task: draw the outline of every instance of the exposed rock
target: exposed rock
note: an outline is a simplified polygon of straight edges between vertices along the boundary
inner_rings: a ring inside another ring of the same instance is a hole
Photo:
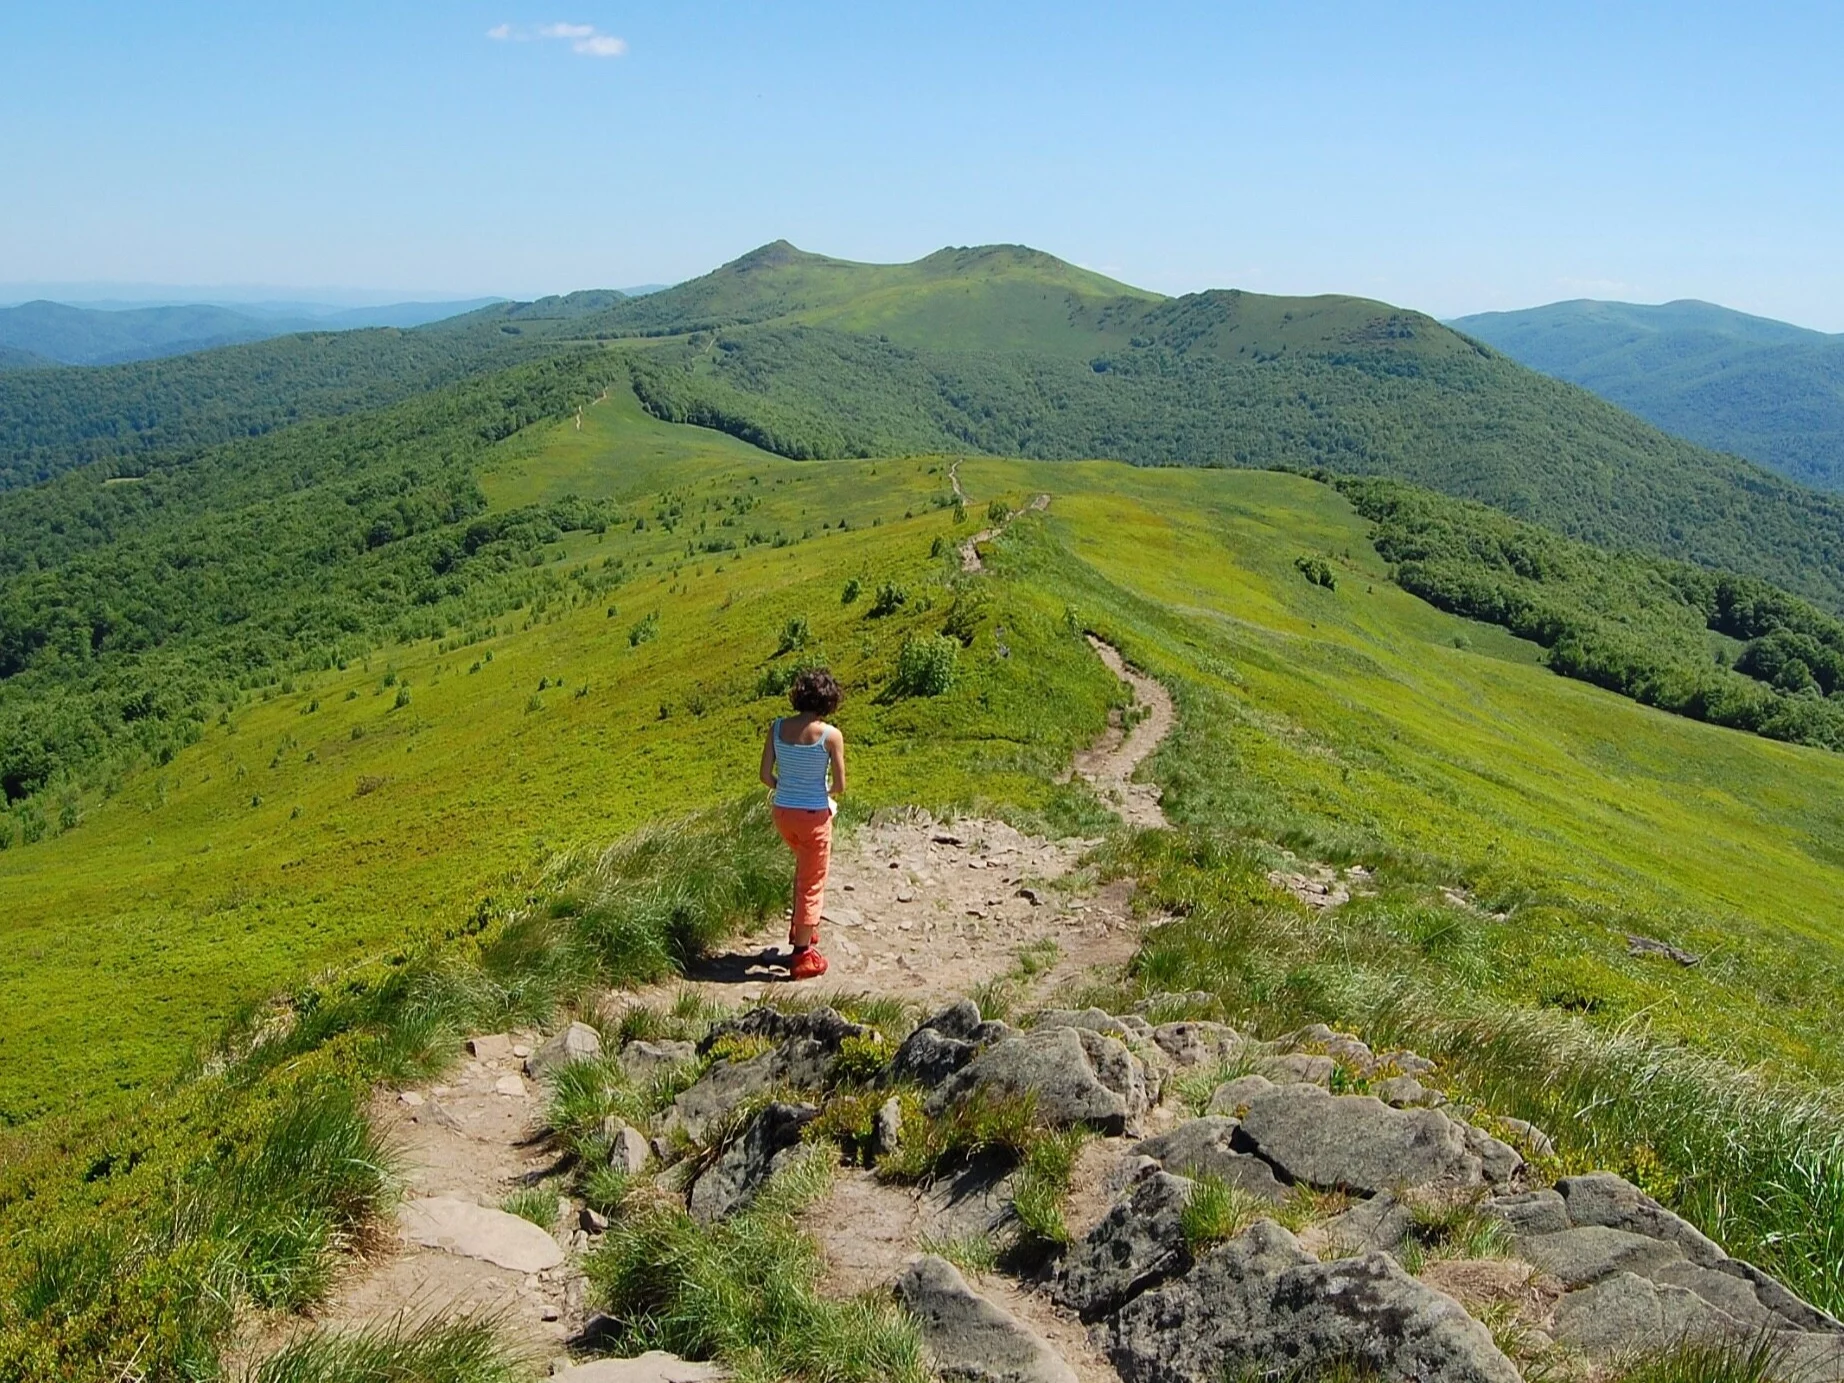
[[[1233,1079],[1218,1086],[1212,1095],[1207,1108],[1207,1114],[1238,1117],[1255,1097],[1277,1087],[1266,1076],[1250,1073]]]
[[[1119,1021],[1131,1032],[1138,1036],[1151,1036],[1154,1031],[1153,1025],[1141,1014],[1137,1013],[1119,1015]]]
[[[1330,1056],[1295,1052],[1264,1058],[1258,1064],[1259,1072],[1277,1083],[1303,1083],[1329,1088],[1337,1065]]]
[[[1169,1171],[1192,1177],[1214,1175],[1233,1186],[1277,1204],[1289,1194],[1267,1162],[1232,1147],[1239,1121],[1230,1117],[1208,1116],[1191,1120],[1162,1135],[1140,1142],[1133,1151],[1157,1160]]]
[[[1508,1133],[1523,1143],[1532,1155],[1541,1158],[1553,1157],[1556,1151],[1554,1143],[1547,1133],[1528,1121],[1515,1118],[1505,1118],[1501,1122]]]
[[[1115,1135],[1134,1129],[1148,1106],[1142,1063],[1118,1041],[1082,1028],[1058,1027],[1025,1032],[990,1046],[933,1091],[925,1107],[935,1115],[977,1090],[1035,1097],[1038,1115],[1058,1126],[1085,1124]]]
[[[974,1042],[949,1036],[924,1025],[911,1033],[899,1046],[891,1061],[890,1072],[893,1079],[913,1082],[927,1088],[938,1086],[978,1055],[979,1047]]]
[[[813,1088],[823,1085],[837,1051],[811,1038],[794,1038],[773,1049],[739,1061],[719,1060],[696,1083],[676,1097],[673,1108],[688,1134],[700,1140],[716,1121],[749,1097],[778,1088]]]
[[[467,1048],[470,1055],[483,1062],[495,1062],[511,1060],[513,1056],[511,1036],[502,1033],[478,1036],[468,1039]]]
[[[847,1037],[864,1036],[870,1029],[844,1018],[832,1008],[824,1006],[799,1012],[787,1012],[765,1005],[758,1005],[736,1018],[714,1025],[697,1046],[699,1054],[706,1054],[725,1037],[761,1038],[777,1043],[799,1040],[817,1042],[835,1053]]]
[[[901,1101],[893,1095],[881,1105],[875,1118],[871,1142],[871,1152],[874,1159],[890,1155],[896,1151],[900,1145],[902,1133],[902,1110]]]
[[[1484,1210],[1500,1219],[1518,1236],[1555,1234],[1569,1229],[1571,1225],[1563,1197],[1553,1189],[1543,1189],[1497,1197],[1485,1203]]]
[[[1370,1083],[1369,1093],[1395,1107],[1421,1106],[1431,1106],[1439,1102],[1441,1097],[1423,1085],[1416,1077],[1404,1074],[1387,1077]]]
[[[1319,1226],[1324,1241],[1348,1256],[1371,1251],[1396,1252],[1407,1241],[1414,1221],[1408,1207],[1390,1192],[1380,1192]]]
[[[1761,1306],[1795,1330],[1844,1335],[1844,1322],[1799,1298],[1781,1283],[1750,1263],[1735,1258],[1725,1258],[1714,1266],[1717,1271],[1739,1278],[1749,1285]]]
[[[1488,1331],[1448,1297],[1407,1275],[1394,1260],[1379,1252],[1323,1264],[1314,1261],[1285,1230],[1266,1219],[1202,1258],[1189,1274],[1142,1294],[1123,1307],[1109,1327],[1109,1354],[1126,1383],[1212,1383],[1247,1371],[1305,1373],[1336,1362],[1422,1383],[1517,1383],[1517,1371],[1495,1346]]]
[[[980,1383],[1076,1383],[1076,1375],[1042,1338],[1020,1321],[972,1289],[952,1265],[938,1256],[928,1255],[912,1260],[895,1284],[897,1298],[918,1323],[924,1345],[942,1378]]]
[[[1670,1346],[1684,1339],[1741,1333],[1738,1322],[1683,1287],[1656,1284],[1632,1272],[1620,1272],[1585,1290],[1570,1293],[1557,1305],[1554,1321],[1554,1338],[1593,1357],[1608,1358]]]
[[[525,1099],[527,1092],[523,1080],[517,1073],[508,1073],[497,1078],[494,1086],[496,1093],[504,1096]]]
[[[602,1130],[610,1145],[609,1166],[629,1176],[637,1175],[643,1172],[652,1154],[652,1150],[646,1136],[637,1129],[611,1117],[605,1119]]]
[[[1495,1186],[1508,1186],[1524,1166],[1522,1156],[1509,1145],[1476,1127],[1464,1125],[1464,1136],[1467,1150],[1480,1160],[1482,1173],[1486,1180]]]
[[[1241,1140],[1290,1180],[1325,1188],[1341,1188],[1363,1195],[1442,1182],[1469,1184],[1478,1180],[1478,1162],[1468,1154],[1463,1128],[1435,1109],[1397,1110],[1369,1096],[1333,1096],[1312,1085],[1289,1085],[1255,1096],[1241,1122]]]
[[[691,1042],[677,1041],[655,1042],[637,1039],[627,1043],[621,1050],[619,1061],[624,1072],[635,1084],[644,1084],[660,1074],[695,1060],[697,1055],[696,1047]]]
[[[605,1233],[610,1223],[605,1215],[591,1207],[585,1206],[578,1211],[578,1227],[587,1234],[597,1235]]]
[[[564,1250],[550,1234],[528,1221],[507,1213],[451,1197],[408,1200],[399,1210],[399,1220],[405,1235],[412,1243],[486,1261],[515,1272],[534,1273],[552,1268],[564,1261]]]
[[[763,1108],[740,1137],[736,1138],[692,1186],[687,1206],[694,1219],[707,1223],[746,1207],[800,1142],[801,1131],[819,1113],[816,1105],[773,1103]]]
[[[1369,1046],[1360,1039],[1351,1034],[1336,1034],[1331,1038],[1323,1041],[1325,1054],[1336,1062],[1362,1075],[1369,1075],[1377,1065],[1376,1059]]]
[[[550,1375],[554,1383],[715,1383],[728,1377],[726,1370],[716,1363],[687,1361],[675,1355],[658,1350],[629,1358],[604,1358],[562,1368]]]
[[[1056,1009],[1041,1011],[1032,1022],[1032,1030],[1056,1027],[1069,1027],[1080,1028],[1115,1037],[1125,1042],[1130,1036],[1130,1030],[1115,1017],[1096,1007],[1083,1010]]]
[[[1692,1262],[1711,1267],[1727,1258],[1723,1250],[1699,1231],[1626,1180],[1608,1171],[1559,1179],[1556,1190],[1563,1196],[1572,1223],[1582,1226],[1606,1226],[1677,1243]]]
[[[574,1061],[590,1059],[600,1056],[602,1049],[600,1036],[594,1028],[582,1022],[572,1022],[537,1049],[525,1062],[526,1073],[534,1077],[541,1077]]]
[[[1673,1244],[1601,1225],[1585,1225],[1554,1233],[1518,1238],[1516,1252],[1571,1288],[1583,1287],[1623,1272],[1648,1276],[1666,1264],[1684,1260],[1683,1249]]]
[[[1141,1292],[1190,1267],[1191,1260],[1182,1228],[1182,1214],[1195,1185],[1190,1179],[1156,1171],[1140,1180],[1125,1200],[1113,1206],[1099,1224],[1069,1250],[1053,1291],[1057,1299],[1089,1322],[1111,1314]]]
[[[1436,1070],[1436,1063],[1416,1053],[1403,1049],[1399,1049],[1379,1055],[1376,1059],[1379,1068],[1392,1068],[1396,1071],[1418,1077],[1431,1074]]]
[[[1164,1023],[1152,1029],[1152,1040],[1179,1066],[1191,1066],[1226,1059],[1234,1053],[1241,1041],[1235,1030],[1224,1024],[1205,1020]]]
[[[1692,952],[1657,939],[1635,934],[1627,934],[1626,939],[1628,955],[1636,957],[1653,957],[1665,959],[1687,968],[1694,967],[1700,964],[1702,957]]]

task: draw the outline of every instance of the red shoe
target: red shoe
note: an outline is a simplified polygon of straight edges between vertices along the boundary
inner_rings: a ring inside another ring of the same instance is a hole
[[[816,978],[826,973],[828,966],[826,959],[814,947],[811,946],[795,955],[790,966],[790,979],[797,981]]]

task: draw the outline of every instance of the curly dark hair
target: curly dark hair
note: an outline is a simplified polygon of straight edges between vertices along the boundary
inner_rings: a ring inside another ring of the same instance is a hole
[[[828,668],[813,668],[799,671],[790,687],[790,701],[795,710],[802,713],[823,716],[835,712],[843,699],[843,691]]]

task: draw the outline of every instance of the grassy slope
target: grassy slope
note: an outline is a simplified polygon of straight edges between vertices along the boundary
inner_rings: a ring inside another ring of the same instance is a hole
[[[858,692],[881,686],[903,633],[926,614],[870,622],[838,598],[845,578],[899,579],[920,593],[943,564],[926,556],[950,518],[931,504],[947,487],[935,462],[799,467],[716,435],[646,420],[628,398],[589,409],[585,429],[559,425],[542,461],[509,447],[513,470],[486,487],[501,506],[562,487],[626,496],[671,490],[691,503],[759,493],[749,525],[815,533],[810,541],[683,561],[687,530],[580,534],[553,549],[567,564],[625,557],[641,574],[604,601],[501,618],[499,638],[444,654],[428,642],[374,657],[367,666],[298,682],[295,693],[247,708],[164,769],[140,774],[71,836],[0,853],[0,1014],[0,1114],[22,1118],[56,1101],[160,1076],[240,998],[270,992],[310,970],[465,921],[485,895],[513,901],[559,849],[604,843],[641,822],[733,796],[753,783],[759,728],[775,707],[754,688],[787,617],[801,615]],[[861,694],[846,714],[865,801],[1044,800],[1049,785],[1029,764],[1056,761],[1100,724],[1108,681],[1072,649],[1075,673],[1058,687],[1056,722],[1044,725],[1031,670],[977,705],[875,707]],[[628,629],[657,608],[660,638],[631,648]],[[382,682],[388,666],[411,688],[406,708]],[[852,531],[822,531],[843,517]],[[565,685],[537,694],[541,678]]]
[[[1522,311],[1481,314],[1456,321],[1455,326],[1529,366],[1591,390],[1662,428],[1703,445],[1741,455],[1801,482],[1829,489],[1844,487],[1844,339],[1700,303],[1680,302],[1655,306],[1575,300]]]
[[[687,529],[577,536],[559,548],[566,563],[625,555],[641,574],[605,602],[502,619],[497,638],[448,653],[420,644],[251,707],[164,770],[138,778],[72,836],[0,855],[0,914],[8,919],[0,1008],[17,1018],[0,1031],[0,1106],[20,1115],[42,1107],[51,1090],[80,1094],[157,1075],[234,1000],[408,936],[460,924],[486,897],[514,901],[557,850],[605,841],[644,820],[732,795],[751,781],[756,728],[774,709],[754,688],[784,619],[801,613],[859,693],[847,716],[867,801],[1046,800],[1045,772],[1099,722],[1106,681],[1048,634],[1004,663],[970,654],[979,677],[940,702],[871,705],[905,629],[937,625],[945,607],[873,623],[837,597],[845,576],[901,579],[920,595],[943,569],[927,548],[948,526],[939,461],[790,464],[714,434],[656,423],[619,395],[512,458],[486,488],[499,507],[571,491],[706,500],[761,495],[747,522],[811,540],[686,560]],[[1547,673],[1528,644],[1435,611],[1390,585],[1360,522],[1332,490],[1292,476],[970,460],[962,472],[975,497],[1054,492],[1044,546],[1018,546],[1015,623],[1054,625],[1067,602],[1179,684],[1185,727],[1161,762],[1176,818],[1244,828],[1333,853],[1412,856],[1491,899],[1542,903],[1502,939],[1501,983],[1528,999],[1564,1001],[1587,990],[1611,1017],[1654,1005],[1653,1018],[1828,1071],[1839,1065],[1821,1016],[1832,995],[1813,974],[1844,930],[1837,871],[1844,844],[1833,757],[1684,722]],[[1687,975],[1624,958],[1621,928],[1717,948],[1711,964]],[[1290,563],[1322,550],[1341,575],[1336,593],[1307,585]],[[657,607],[661,639],[630,648],[626,631]],[[382,682],[389,664],[412,690],[402,710]],[[1778,966],[1779,1002],[1761,977]]]
[[[1391,585],[1361,523],[1334,494],[1310,482],[1269,474],[1137,472],[1087,465],[1030,468],[1030,481],[1058,490],[1048,526],[1071,556],[1045,558],[1041,576],[1154,669],[1179,679],[1183,728],[1155,763],[1176,821],[1245,830],[1333,858],[1410,857],[1495,905],[1523,904],[1519,925],[1495,933],[1486,972],[1504,993],[1528,1003],[1590,1003],[1612,1021],[1645,1011],[1653,1022],[1698,1040],[1732,1044],[1748,1060],[1780,1055],[1831,1072],[1844,1064],[1826,1014],[1837,998],[1829,973],[1844,926],[1837,886],[1844,855],[1844,808],[1835,795],[1836,757],[1682,721],[1558,677],[1536,665],[1534,647],[1494,629],[1443,615]],[[1625,956],[1626,930],[1673,937],[1715,954],[1694,973]],[[1332,593],[1306,583],[1291,567],[1300,554],[1325,554],[1339,575]],[[1017,483],[1018,467],[972,463],[962,469],[975,491]]]

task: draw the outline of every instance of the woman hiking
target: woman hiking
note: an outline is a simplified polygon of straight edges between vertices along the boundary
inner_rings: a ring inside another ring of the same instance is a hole
[[[830,854],[833,815],[837,808],[831,794],[843,793],[846,783],[843,738],[839,730],[822,719],[840,706],[843,692],[829,670],[818,668],[798,672],[789,693],[796,715],[775,719],[768,732],[761,759],[760,778],[773,792],[773,816],[778,832],[795,855],[791,943],[790,977],[797,981],[822,976],[828,967],[817,946]]]

